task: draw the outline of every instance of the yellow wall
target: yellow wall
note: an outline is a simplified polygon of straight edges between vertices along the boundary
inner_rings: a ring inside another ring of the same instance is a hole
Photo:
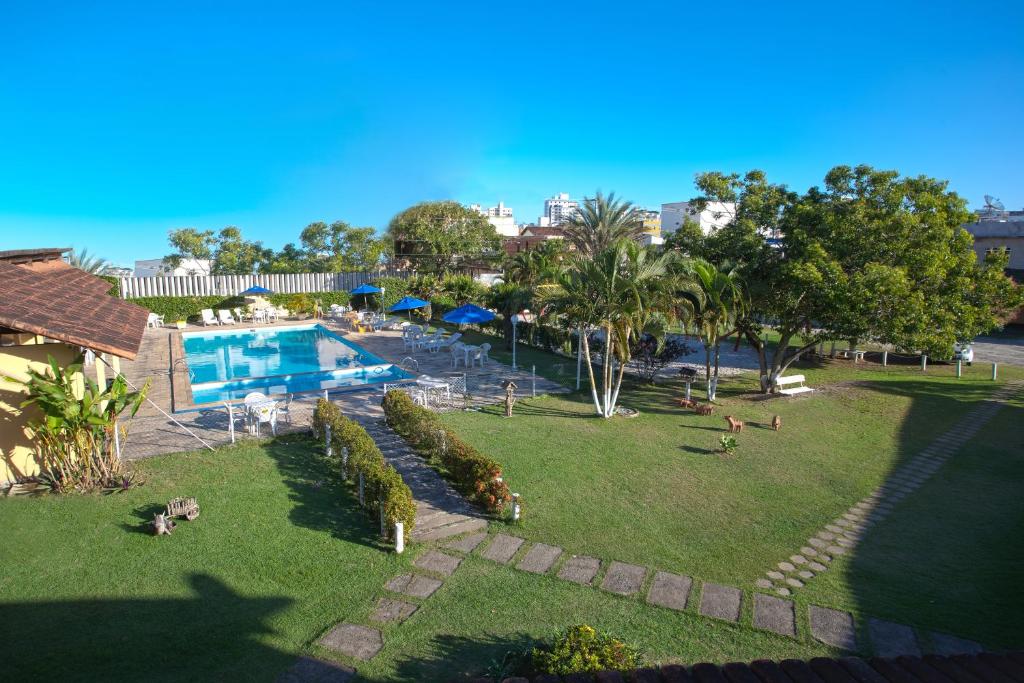
[[[27,390],[23,385],[0,379],[0,481],[12,480],[18,476],[29,476],[39,471],[31,441],[26,430],[26,423],[38,416],[38,410],[33,406],[23,409],[18,406],[25,400]],[[36,343],[41,339],[22,339],[23,346],[0,346],[0,376],[27,379],[26,372],[30,367],[41,372],[48,366],[48,356],[53,356],[62,367],[71,363],[80,353],[78,348],[59,343]]]

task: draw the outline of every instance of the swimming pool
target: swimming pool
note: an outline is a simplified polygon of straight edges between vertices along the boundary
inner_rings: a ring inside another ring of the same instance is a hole
[[[258,391],[269,395],[363,387],[384,382],[393,382],[410,378],[410,374],[318,324],[183,333],[182,340],[189,371],[193,403],[201,404],[239,399],[251,392]]]

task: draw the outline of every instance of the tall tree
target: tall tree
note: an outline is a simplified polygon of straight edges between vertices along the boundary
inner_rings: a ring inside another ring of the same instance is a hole
[[[704,254],[710,260],[726,259],[740,263],[747,289],[748,311],[736,324],[758,352],[763,390],[768,392],[773,382],[804,351],[825,340],[871,340],[907,350],[946,354],[957,339],[969,339],[992,327],[998,313],[1019,295],[991,270],[998,265],[977,263],[968,234],[961,227],[970,217],[963,199],[948,190],[946,182],[924,177],[900,177],[896,171],[879,171],[867,166],[838,166],[827,173],[823,188],[812,188],[802,196],[766,181],[762,172],[753,171],[742,178],[715,173],[698,176],[699,201],[737,201],[736,219],[706,239]],[[761,321],[768,321],[780,335],[779,344],[771,349],[762,338]],[[765,239],[778,234],[777,244]]]
[[[563,239],[550,239],[530,250],[518,253],[507,259],[504,268],[504,276],[506,280],[530,288],[553,281],[557,276],[566,257],[566,246]]]
[[[220,275],[240,275],[251,274],[263,269],[264,264],[272,257],[272,250],[264,248],[259,241],[248,241],[244,239],[240,230],[234,226],[227,226],[221,230],[216,239],[211,270],[211,274]]]
[[[512,317],[528,308],[533,300],[533,291],[529,288],[518,284],[499,282],[489,289],[487,295],[488,304],[502,316],[502,325],[503,335],[507,349],[511,350],[513,342],[513,328]]]
[[[371,271],[377,267],[388,250],[388,241],[377,237],[376,230],[371,227],[354,227],[343,221],[336,221],[330,224],[321,221],[309,224],[301,233],[300,241],[305,251],[308,268],[313,272],[343,272],[357,270]]]
[[[669,255],[655,255],[652,249],[641,247],[626,238],[589,257],[579,253],[572,258],[569,266],[560,276],[556,284],[542,289],[544,300],[569,326],[583,328],[581,339],[595,410],[602,417],[609,418],[614,415],[625,369],[631,358],[631,348],[636,337],[645,333],[663,340],[670,304],[664,296]],[[588,331],[599,329],[603,337],[601,379],[596,379],[593,369]]]
[[[501,238],[486,218],[454,201],[437,201],[418,204],[403,211],[393,218],[388,227],[387,238],[394,242],[395,258],[407,261],[416,269],[443,273],[457,271],[476,264],[493,262],[500,257]]]
[[[690,259],[681,261],[679,271],[685,275],[677,292],[684,301],[682,306],[688,313],[705,349],[705,364],[708,401],[715,400],[719,371],[720,347],[722,340],[736,332],[736,322],[742,313],[744,302],[739,272],[736,267],[719,268],[703,259]],[[712,359],[715,367],[712,376]]]
[[[168,242],[175,251],[163,258],[163,264],[170,269],[178,268],[185,262],[192,262],[192,267],[197,270],[195,274],[204,275],[209,275],[216,239],[212,230],[199,231],[195,228],[184,228],[169,231]]]
[[[264,263],[260,267],[260,273],[295,273],[308,272],[308,265],[305,251],[299,248],[293,243],[287,243],[280,251],[272,252]]]
[[[642,217],[632,203],[617,198],[613,192],[605,196],[599,190],[594,197],[585,199],[581,207],[562,224],[566,237],[582,255],[591,256],[603,251],[622,240],[640,241],[644,233]]]

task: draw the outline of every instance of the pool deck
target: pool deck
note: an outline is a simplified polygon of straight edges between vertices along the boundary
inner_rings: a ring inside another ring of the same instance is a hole
[[[231,443],[227,411],[220,402],[199,410],[173,413],[174,396],[188,380],[187,366],[181,361],[181,331],[169,328],[147,329],[138,357],[133,361],[121,361],[122,372],[129,381],[140,386],[148,380],[152,383],[148,396],[159,407],[184,426],[180,426],[147,401],[135,417],[125,421],[129,433],[122,446],[122,456],[129,460],[170,453],[204,449],[203,441],[213,447]],[[519,395],[526,395],[530,390],[531,375],[492,360],[484,367],[451,369],[449,353],[410,352],[405,350],[399,331],[386,331],[370,334],[358,334],[343,329],[332,321],[316,321],[388,362],[400,364],[405,357],[413,357],[419,364],[419,373],[437,377],[465,375],[472,392],[474,405],[497,404],[504,400],[503,380],[512,379],[520,387]],[[383,385],[373,385],[367,388],[331,394],[331,400],[340,407],[345,415],[364,422],[383,418],[380,402],[383,395]],[[322,394],[296,394],[290,409],[291,416],[278,423],[278,434],[309,430],[316,401]],[[537,393],[562,393],[567,390],[559,384],[536,377]],[[236,423],[236,440],[254,438],[246,432],[240,418]],[[311,320],[277,322],[270,326],[309,325]],[[251,324],[220,327],[220,329],[252,329]],[[185,332],[209,328],[190,326]],[[263,437],[269,436],[269,428],[264,426]]]

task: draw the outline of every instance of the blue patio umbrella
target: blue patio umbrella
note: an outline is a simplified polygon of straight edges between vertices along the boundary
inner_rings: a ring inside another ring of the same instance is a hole
[[[365,283],[350,291],[351,295],[364,295],[364,307],[368,306],[368,301],[366,297],[371,294],[377,294],[382,292],[382,289]]]
[[[261,286],[252,286],[239,294],[239,296],[259,296],[274,293],[270,290]]]
[[[446,322],[458,324],[478,324],[487,322],[494,319],[497,316],[492,312],[470,303],[456,308],[442,316],[442,320]]]
[[[388,309],[393,312],[404,311],[409,311],[410,321],[411,319],[411,310],[424,307],[430,305],[428,301],[409,296],[405,296]]]

